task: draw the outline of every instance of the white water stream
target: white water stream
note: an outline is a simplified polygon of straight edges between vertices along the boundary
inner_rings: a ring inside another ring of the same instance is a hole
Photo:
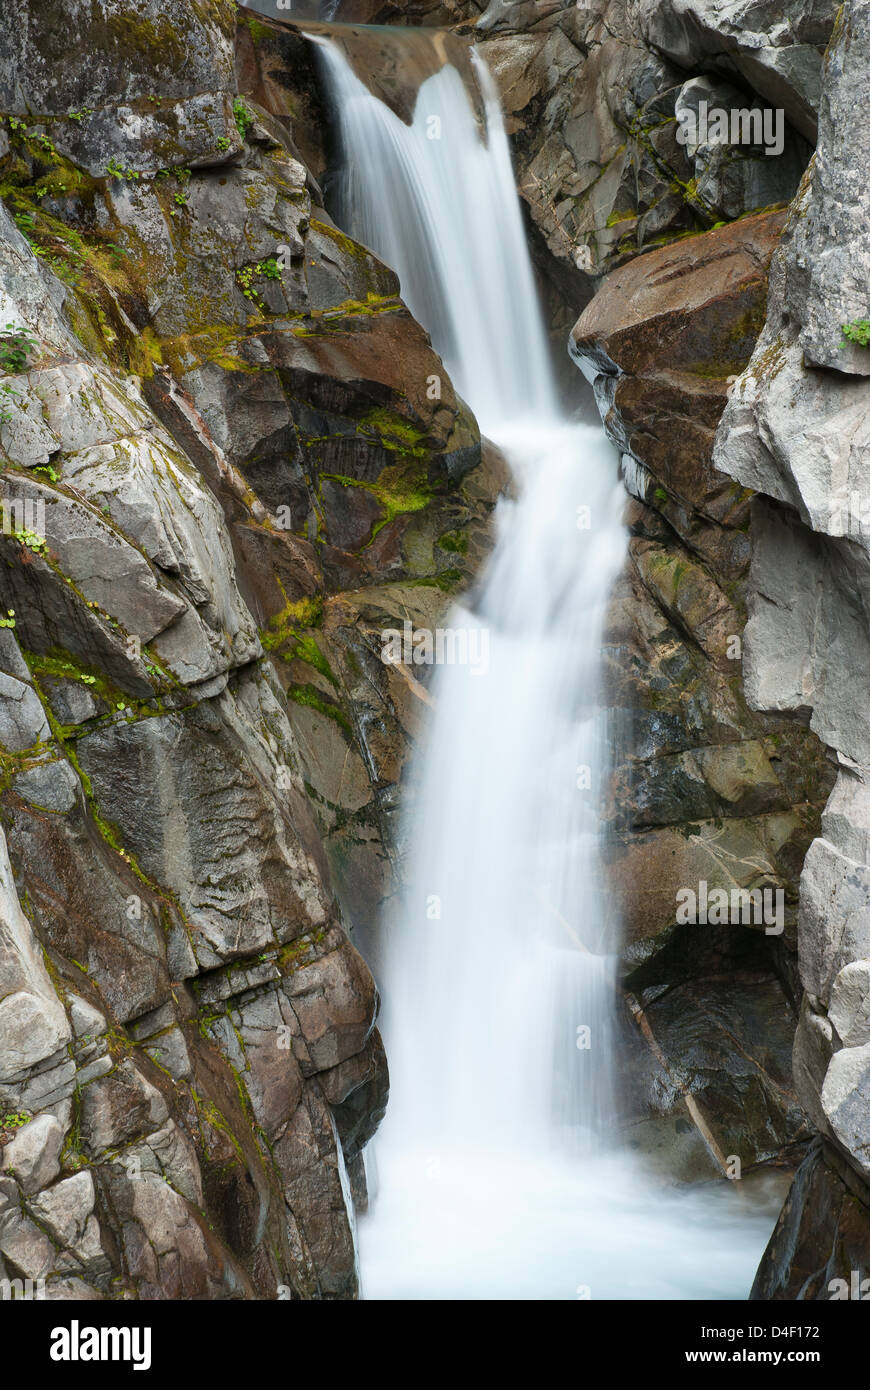
[[[776,1213],[777,1200],[761,1201],[726,1181],[688,1192],[660,1184],[615,1144],[607,1129],[615,1108],[614,974],[619,938],[599,872],[598,791],[609,760],[607,730],[598,709],[601,631],[608,594],[624,558],[623,492],[614,453],[600,429],[568,423],[559,416],[500,109],[488,71],[475,62],[487,114],[484,142],[460,75],[448,65],[421,85],[413,125],[407,126],[362,85],[335,44],[320,42],[335,100],[344,155],[342,224],[398,271],[405,300],[431,333],[457,387],[510,461],[518,481],[518,500],[499,504],[496,545],[470,612],[459,607],[447,621],[450,627],[478,628],[489,662],[438,666],[431,688],[437,706],[422,757],[419,797],[410,814],[407,892],[387,931],[383,1025],[392,1078],[391,1101],[369,1165],[372,1211],[359,1225],[363,1292],[366,1298],[745,1298]]]

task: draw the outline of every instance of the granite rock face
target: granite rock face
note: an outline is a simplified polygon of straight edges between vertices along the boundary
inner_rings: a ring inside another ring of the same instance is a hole
[[[316,176],[300,161],[292,118],[257,101],[250,26],[224,3],[144,7],[114,0],[97,12],[70,0],[44,25],[38,2],[15,4],[15,44],[1,59],[0,463],[4,472],[0,545],[0,896],[0,1279],[44,1279],[46,1298],[355,1298],[357,1290],[351,1207],[366,1202],[361,1152],[382,1118],[388,1085],[373,978],[345,931],[365,931],[394,881],[393,807],[425,693],[381,661],[381,632],[412,607],[434,616],[473,572],[488,544],[487,516],[506,477],[423,332],[402,303],[394,273],[336,228],[322,206]],[[65,27],[77,30],[86,65],[50,40]]]
[[[793,1058],[798,1093],[825,1140],[825,1149],[799,1174],[756,1281],[759,1296],[829,1298],[828,1282],[849,1254],[850,1268],[863,1270],[867,1262],[867,1228],[858,1215],[868,1200],[867,1034],[864,1022],[868,955],[868,772],[870,768],[866,694],[868,545],[861,450],[870,410],[863,348],[847,340],[841,330],[866,311],[867,257],[865,238],[867,196],[855,174],[855,143],[864,139],[856,101],[870,71],[870,32],[864,7],[846,5],[839,17],[825,66],[818,147],[773,259],[767,320],[753,357],[733,391],[717,435],[715,461],[720,470],[761,494],[753,504],[754,557],[749,582],[746,675],[747,696],[756,707],[799,713],[834,752],[839,774],[802,870],[798,932],[803,1005]],[[812,1262],[820,1248],[835,1250],[830,1268],[816,1270]]]

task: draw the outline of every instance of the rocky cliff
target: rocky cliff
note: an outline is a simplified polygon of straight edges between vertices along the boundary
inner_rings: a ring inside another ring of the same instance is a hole
[[[395,275],[330,222],[285,110],[273,117],[238,80],[251,51],[232,4],[50,5],[17,0],[0,71],[2,535],[0,539],[2,810],[0,965],[0,1277],[45,1279],[48,1298],[354,1297],[356,1285],[351,1206],[365,1201],[360,1153],[384,1110],[388,1084],[372,977],[344,930],[369,919],[390,883],[395,790],[425,691],[379,659],[383,620],[433,615],[476,564],[501,476],[426,336],[402,304]],[[60,36],[77,33],[77,54]]]
[[[380,632],[407,619],[429,628],[474,575],[489,545],[489,512],[508,479],[386,268],[330,217],[331,120],[309,44],[292,23],[221,0],[11,2],[8,52],[0,61],[0,462],[4,471],[0,544],[0,1278],[44,1278],[49,1298],[351,1298],[357,1293],[351,1210],[366,1203],[361,1154],[387,1104],[387,1065],[377,1031],[378,912],[401,876],[400,811],[415,795],[409,756],[430,704],[415,672],[380,661]],[[503,94],[532,247],[567,402],[588,411],[590,390],[623,462],[631,552],[612,601],[604,661],[617,748],[608,849],[611,890],[625,922],[625,1135],[651,1163],[688,1178],[803,1160],[755,1288],[758,1297],[826,1297],[828,1279],[868,1264],[867,898],[866,497],[859,469],[865,393],[866,224],[861,107],[870,40],[863,9],[814,0],[781,9],[765,0],[585,0],[581,3],[338,0],[330,20],[448,27],[440,52],[482,48]],[[783,891],[783,927],[678,924],[677,893],[699,885]],[[785,112],[780,153],[731,140],[678,141],[678,122],[704,103]],[[359,65],[401,115],[432,56],[427,44],[412,83],[381,35],[347,39]]]
[[[848,327],[866,319],[868,248],[865,168],[868,145],[861,104],[870,69],[870,18],[864,5],[846,5],[840,13],[826,60],[817,149],[774,255],[766,323],[751,361],[738,379],[716,436],[716,466],[757,493],[752,503],[753,559],[750,574],[745,680],[748,699],[757,707],[793,711],[805,719],[836,755],[837,779],[801,872],[798,941],[803,1001],[794,1054],[794,1074],[801,1100],[821,1137],[798,1174],[754,1287],[756,1298],[828,1298],[832,1278],[865,1277],[870,1266],[870,1112],[868,1098],[870,965],[868,851],[868,573],[867,484],[862,441],[870,413],[868,350]]]

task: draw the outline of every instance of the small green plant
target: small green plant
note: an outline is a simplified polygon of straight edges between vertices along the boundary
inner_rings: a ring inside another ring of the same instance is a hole
[[[35,554],[43,553],[46,549],[46,539],[37,533],[25,528],[13,531],[12,534],[18,542]]]
[[[6,617],[0,619],[0,628],[15,629],[15,609],[8,609],[7,612]]]
[[[34,474],[42,473],[49,477],[51,482],[58,482],[59,476],[55,469],[50,465],[41,465],[31,469]]]
[[[122,166],[114,156],[109,161],[106,168],[106,176],[117,179],[139,180],[140,176],[140,172],[127,167]]]
[[[12,323],[7,323],[4,334],[0,334],[0,373],[15,374],[22,372],[26,367],[28,358],[36,346],[36,340],[28,330],[19,327]]]
[[[258,298],[252,284],[256,268],[255,266],[246,266],[237,270],[236,275],[237,281],[241,289],[244,296],[250,300],[258,302]]]
[[[870,320],[862,319],[841,325],[844,340],[865,348],[870,346]]]
[[[87,116],[93,114],[93,108],[84,107],[78,110],[72,110],[67,113],[68,118],[78,123],[79,123]]]
[[[15,1130],[21,1128],[30,1122],[32,1116],[23,1112],[9,1112],[5,1114],[0,1114],[0,1132],[11,1130]]]
[[[180,168],[174,169],[162,168],[157,171],[154,182],[162,182],[173,177],[180,186],[179,190],[173,195],[173,201],[177,206],[170,211],[173,217],[178,215],[177,209],[186,206],[189,200],[189,194],[186,187],[191,178],[191,170],[187,168]]]
[[[243,295],[251,301],[262,311],[266,308],[253,283],[256,278],[263,278],[280,281],[282,277],[282,271],[276,259],[272,256],[262,261],[237,269],[236,278]]]
[[[229,137],[219,137],[216,142],[216,146],[219,151],[224,152],[229,149],[231,143]]]
[[[254,117],[241,98],[237,97],[233,103],[233,112],[237,128],[242,139],[246,140],[247,136],[247,132],[254,123]]]

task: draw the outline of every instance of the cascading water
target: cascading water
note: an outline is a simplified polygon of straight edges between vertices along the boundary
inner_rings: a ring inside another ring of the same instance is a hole
[[[618,938],[599,871],[598,805],[609,756],[598,691],[602,626],[607,598],[626,551],[620,516],[625,495],[604,432],[559,418],[498,99],[485,65],[475,57],[486,120],[483,134],[462,80],[449,64],[423,82],[409,126],[364,87],[336,44],[320,39],[344,151],[342,223],[399,272],[404,299],[430,332],[458,387],[516,472],[519,500],[499,504],[496,545],[470,611],[458,607],[445,623],[465,634],[476,661],[437,667],[432,687],[436,707],[409,827],[407,890],[387,931],[384,1029],[392,1077],[390,1108],[376,1143],[377,1180],[372,1212],[359,1227],[365,1297],[605,1297],[744,1297],[776,1212],[756,1205],[743,1209],[735,1185],[710,1186],[701,1197],[661,1190],[615,1146],[607,1128],[614,1109],[614,972]]]

